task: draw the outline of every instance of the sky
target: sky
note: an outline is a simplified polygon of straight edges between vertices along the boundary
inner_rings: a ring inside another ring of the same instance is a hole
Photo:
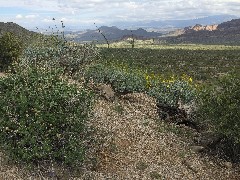
[[[61,21],[63,21],[64,25],[69,28],[80,27],[92,27],[96,25],[112,25],[118,22],[126,22],[159,20],[182,19],[192,19],[215,15],[228,14],[240,17],[240,0],[0,0],[0,22],[14,22],[28,29],[43,28],[55,25],[61,25]]]

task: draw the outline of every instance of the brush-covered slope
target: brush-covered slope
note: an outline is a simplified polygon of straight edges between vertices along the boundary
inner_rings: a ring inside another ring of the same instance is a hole
[[[192,27],[189,27],[185,28],[183,34],[180,35],[175,37],[170,37],[166,38],[167,42],[174,43],[191,43],[212,44],[222,44],[239,45],[240,43],[240,19],[236,19],[222,23],[218,25],[204,26],[198,24]]]

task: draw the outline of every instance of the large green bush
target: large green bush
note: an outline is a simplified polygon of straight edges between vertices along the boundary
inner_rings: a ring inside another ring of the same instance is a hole
[[[82,161],[84,153],[83,139],[84,135],[84,125],[90,111],[93,98],[93,94],[85,89],[78,89],[75,85],[70,85],[65,81],[61,79],[62,71],[57,69],[52,69],[44,70],[44,68],[30,68],[21,72],[17,71],[13,74],[5,78],[0,78],[0,141],[2,147],[13,159],[28,162],[38,162],[44,160],[54,160],[73,165]]]
[[[157,102],[168,105],[174,107],[178,107],[179,105],[179,103],[186,104],[190,104],[194,102],[196,98],[196,88],[193,83],[190,82],[180,78],[169,82],[165,81],[158,81],[154,84],[153,84],[151,88],[149,88],[148,94],[156,98]]]
[[[198,116],[203,122],[207,123],[217,132],[234,141],[235,143],[240,144],[240,78],[239,74],[231,74],[219,79],[216,85],[210,88],[206,88],[200,95],[199,101]]]
[[[98,50],[94,44],[79,44],[71,42],[68,42],[65,40],[53,35],[49,36],[38,35],[29,46],[24,49],[22,58],[21,59],[21,63],[27,65],[31,64],[36,65],[47,65],[53,67],[59,67],[64,68],[65,72],[71,75],[78,72],[83,70],[84,65],[89,64],[94,61],[98,58]]]
[[[13,62],[13,61],[17,60],[20,55],[21,55],[22,47],[22,43],[20,39],[12,33],[8,32],[1,36],[0,39],[0,71],[2,70],[6,70],[10,64],[11,65]]]
[[[88,67],[85,71],[85,78],[87,82],[91,80],[92,80],[97,83],[104,83],[111,84],[113,88],[116,92],[122,93],[133,92],[145,92],[147,89],[145,75],[142,71],[135,69],[129,67],[122,64],[118,64],[116,63],[114,64],[94,64]]]

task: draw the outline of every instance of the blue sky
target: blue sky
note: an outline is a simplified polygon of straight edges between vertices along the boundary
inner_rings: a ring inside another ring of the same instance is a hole
[[[198,18],[206,16],[225,14],[235,15],[240,17],[240,0],[0,0],[0,22],[14,22],[28,29],[33,29],[36,27],[48,27],[57,24],[61,25],[60,21],[63,21],[66,26],[70,28],[73,27],[94,27],[94,22],[98,25],[110,25],[120,21],[140,21],[144,20],[148,21],[153,20],[184,19],[189,19]],[[51,20],[55,17],[55,21]]]

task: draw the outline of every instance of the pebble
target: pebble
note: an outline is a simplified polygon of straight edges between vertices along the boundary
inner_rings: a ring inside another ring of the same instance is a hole
[[[232,163],[230,162],[224,162],[223,166],[224,164],[224,168],[225,167],[229,169],[232,168]]]
[[[203,151],[204,149],[204,147],[202,146],[191,146],[191,148],[190,146],[191,150],[197,153],[199,153]]]

